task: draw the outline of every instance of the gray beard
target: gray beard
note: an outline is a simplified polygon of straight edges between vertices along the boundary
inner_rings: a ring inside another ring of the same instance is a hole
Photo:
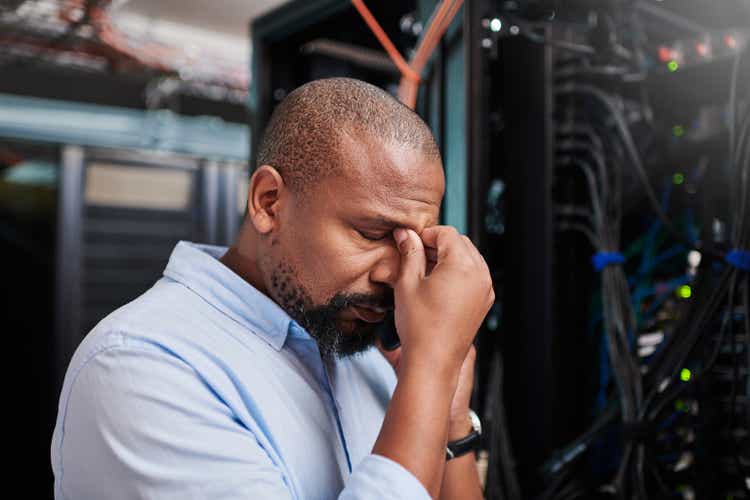
[[[377,325],[356,320],[358,326],[350,333],[343,332],[338,326],[338,320],[342,311],[353,304],[379,304],[383,301],[364,294],[348,294],[338,293],[324,305],[313,306],[311,297],[298,281],[294,271],[289,265],[281,264],[271,272],[271,290],[277,302],[300,326],[304,328],[317,343],[322,358],[328,360],[351,356],[365,351],[375,344],[378,334]]]

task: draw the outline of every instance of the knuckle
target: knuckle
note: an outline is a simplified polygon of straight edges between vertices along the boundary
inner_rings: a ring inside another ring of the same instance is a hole
[[[458,236],[460,236],[456,228],[452,226],[445,226],[445,231],[448,236],[453,240],[456,240]]]
[[[458,269],[467,276],[471,276],[474,271],[474,265],[472,261],[468,258],[463,258],[459,260],[458,265]]]

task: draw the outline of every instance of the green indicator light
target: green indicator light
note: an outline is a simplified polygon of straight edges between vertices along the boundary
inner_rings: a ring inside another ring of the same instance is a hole
[[[677,295],[678,295],[684,299],[689,299],[693,294],[693,289],[689,287],[691,286],[689,285],[682,285],[681,287],[677,289]]]
[[[685,131],[684,127],[680,125],[675,125],[672,130],[674,136],[677,137],[681,137],[684,135]]]
[[[688,382],[691,378],[692,375],[690,370],[686,368],[683,368],[680,373],[680,379],[684,382]]]
[[[679,65],[677,61],[673,60],[668,62],[667,66],[670,72],[675,72],[679,69]]]
[[[685,180],[685,176],[681,173],[675,173],[672,178],[673,184],[678,185],[679,185],[683,184]]]
[[[675,403],[675,409],[679,411],[686,412],[688,411],[688,407],[686,403],[682,400],[677,400]]]

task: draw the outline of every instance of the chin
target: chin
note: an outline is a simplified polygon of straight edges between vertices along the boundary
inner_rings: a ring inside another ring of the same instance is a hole
[[[356,319],[352,320],[341,320],[338,322],[341,333],[347,338],[343,341],[343,346],[344,355],[349,355],[358,353],[368,349],[375,344],[377,336],[377,328],[379,324],[373,323],[369,323]]]

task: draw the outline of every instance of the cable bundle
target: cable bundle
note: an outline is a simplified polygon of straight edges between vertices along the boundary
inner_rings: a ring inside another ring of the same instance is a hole
[[[591,493],[592,487],[573,474],[572,464],[578,460],[619,416],[621,423],[622,449],[617,472],[611,483],[598,490],[615,494],[619,499],[648,498],[650,486],[656,486],[665,497],[674,493],[661,477],[659,461],[653,455],[655,438],[660,429],[668,428],[680,416],[667,412],[682,394],[710,373],[727,341],[731,340],[733,367],[731,406],[728,427],[730,431],[735,423],[737,394],[742,389],[750,395],[750,385],[739,386],[739,363],[750,364],[750,358],[740,360],[740,353],[746,357],[750,354],[749,291],[747,263],[750,227],[748,200],[750,169],[750,112],[740,113],[737,91],[741,54],[734,61],[730,99],[730,128],[731,249],[701,247],[705,259],[695,282],[695,298],[674,327],[672,334],[647,366],[640,366],[635,341],[638,331],[628,281],[622,267],[625,259],[620,249],[623,168],[632,168],[654,213],[671,234],[687,248],[695,248],[677,230],[656,197],[631,131],[627,106],[638,106],[592,83],[579,83],[580,78],[639,74],[640,69],[592,63],[582,50],[583,55],[572,59],[576,64],[556,75],[561,78],[556,92],[558,111],[557,169],[575,168],[588,194],[587,207],[564,205],[558,207],[559,229],[576,231],[585,235],[596,251],[591,261],[601,276],[602,308],[608,355],[616,388],[616,397],[610,400],[589,431],[554,454],[542,467],[542,472],[550,481],[541,498],[577,498]],[[735,462],[738,470],[748,475],[746,442],[735,447]],[[734,325],[741,318],[745,350],[740,352]],[[650,110],[642,109],[636,116],[647,119]],[[716,276],[717,261],[723,265],[723,270]],[[686,368],[689,364],[700,368],[694,372]],[[712,335],[716,324],[720,325],[718,335]],[[750,424],[746,412],[744,426]]]
[[[621,419],[629,434],[615,482],[616,488],[625,499],[626,485],[632,479],[631,463],[645,454],[640,440],[638,422],[643,402],[643,383],[638,360],[633,350],[636,325],[627,279],[622,267],[624,259],[620,251],[620,238],[622,218],[622,178],[624,165],[636,165],[642,170],[642,164],[625,119],[614,98],[598,88],[588,85],[564,84],[558,88],[557,95],[562,107],[586,103],[600,112],[587,114],[584,120],[560,123],[557,161],[558,167],[575,166],[583,175],[590,199],[591,213],[584,216],[589,225],[562,221],[559,226],[563,230],[571,229],[584,232],[597,252],[591,260],[601,274],[602,306],[608,353],[617,389]],[[634,481],[645,492],[645,481],[641,478]],[[611,117],[616,127],[609,128],[607,117]],[[657,200],[649,183],[646,190]],[[571,210],[563,207],[562,216]]]

